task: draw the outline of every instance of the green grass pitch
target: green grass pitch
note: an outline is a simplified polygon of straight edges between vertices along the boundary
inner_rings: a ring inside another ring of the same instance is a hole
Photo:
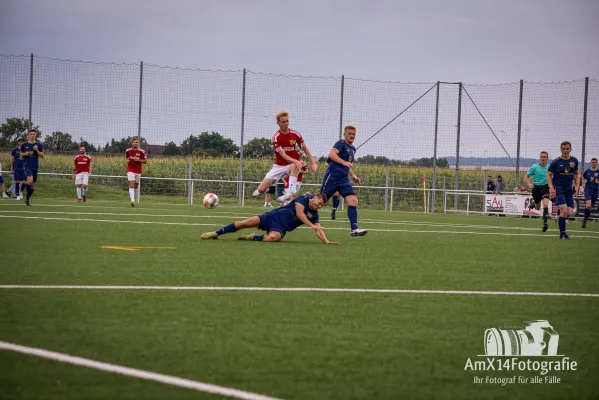
[[[323,246],[310,229],[297,229],[279,243],[239,242],[233,233],[212,241],[199,241],[199,234],[265,211],[261,208],[223,206],[216,209],[144,202],[132,209],[126,201],[76,204],[71,201],[35,198],[30,209],[13,200],[0,201],[0,285],[49,285],[53,288],[0,288],[0,341],[44,349],[114,364],[286,399],[498,399],[599,399],[599,297],[586,297],[475,293],[274,291],[267,288],[391,289],[488,292],[599,293],[599,224],[591,221],[584,231],[578,221],[568,224],[572,241],[559,241],[556,223],[550,222],[550,230],[543,235],[539,220],[477,216],[360,211],[360,227],[372,230],[366,237],[350,238],[346,213],[340,210],[338,221],[330,221],[328,206],[321,213],[327,236],[341,246]],[[199,399],[215,399],[219,396],[8,351],[0,350],[0,399]],[[540,319],[547,319],[559,334],[559,353],[577,362],[577,371],[548,372],[561,383],[474,383],[475,377],[535,377],[541,374],[529,371],[465,371],[467,359],[484,353],[483,335],[486,329]],[[65,289],[64,285],[168,286],[265,288],[261,290],[169,290]]]

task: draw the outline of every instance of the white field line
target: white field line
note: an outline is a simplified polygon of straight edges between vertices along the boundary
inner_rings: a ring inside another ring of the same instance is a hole
[[[57,352],[0,341],[0,350],[5,350],[39,357],[49,359],[60,362],[127,376],[163,383],[169,385],[187,388],[198,391],[240,399],[253,400],[276,400],[276,398],[239,390],[173,376],[126,367],[79,357]]]
[[[33,216],[7,215],[0,214],[0,218],[30,219],[47,220],[70,221],[102,222],[109,223],[136,224],[176,225],[177,226],[223,226],[219,223],[196,223],[174,222],[145,221],[131,220],[116,220],[102,219],[80,218],[48,217]],[[540,237],[556,239],[556,235],[544,234],[516,233],[486,232],[463,231],[441,230],[425,230],[403,229],[377,229],[365,228],[372,232],[414,233],[456,234],[471,235],[511,236]],[[571,235],[572,238],[580,238],[599,239],[599,236]],[[330,230],[347,231],[347,228],[324,227],[325,230]],[[301,227],[298,229],[310,229],[305,227]]]
[[[135,213],[86,212],[49,211],[11,210],[0,210],[0,213],[39,214],[60,215],[72,215],[83,216],[88,215],[111,216],[137,216],[164,218],[178,218],[183,217],[191,219],[192,218],[232,219],[250,217],[256,214],[239,214],[217,215],[195,215],[173,214],[157,214]],[[478,229],[494,229],[515,231],[539,231],[539,228],[511,226],[501,226],[470,224],[442,223],[433,223],[417,221],[400,221],[388,220],[366,219],[360,219],[360,222],[365,222],[369,224],[396,225],[417,226]],[[573,232],[599,235],[599,232],[588,230],[584,231],[576,230],[569,230],[569,232]],[[334,221],[325,221],[328,223],[347,223],[348,219],[339,219]]]
[[[168,291],[239,291],[262,292],[331,292],[354,293],[378,293],[401,294],[428,294],[473,295],[528,296],[571,297],[599,297],[599,293],[569,293],[547,292],[526,292],[504,291],[480,291],[458,290],[430,290],[408,289],[374,289],[352,288],[305,288],[259,287],[244,287],[196,286],[145,286],[99,285],[0,285],[0,289],[52,289],[57,290],[61,289],[78,290],[145,290]]]

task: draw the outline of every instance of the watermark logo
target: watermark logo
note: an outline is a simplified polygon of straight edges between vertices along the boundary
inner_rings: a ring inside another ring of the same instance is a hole
[[[482,376],[474,376],[474,384],[480,384],[486,383],[506,385],[519,383],[544,384],[552,384],[561,383],[561,377],[549,375],[550,372],[559,371],[575,371],[578,367],[577,362],[563,355],[558,354],[558,347],[560,337],[548,321],[544,320],[525,321],[522,326],[508,326],[486,329],[484,333],[484,348],[485,354],[478,355],[479,358],[468,358],[463,370],[489,373],[498,372],[501,376],[486,375]],[[526,372],[528,376],[517,375],[506,377],[503,371]]]
[[[527,321],[522,328],[511,329],[491,328],[486,330],[484,336],[484,341],[485,355],[490,356],[556,356],[558,351],[559,335],[546,320],[538,320],[534,321]]]

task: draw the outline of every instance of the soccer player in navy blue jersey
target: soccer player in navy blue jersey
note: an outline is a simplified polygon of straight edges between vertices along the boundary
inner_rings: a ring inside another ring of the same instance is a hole
[[[319,218],[318,211],[326,202],[326,198],[322,193],[312,194],[308,194],[298,196],[287,205],[263,214],[255,216],[245,220],[235,222],[226,226],[215,232],[206,232],[201,235],[201,240],[216,239],[222,235],[235,232],[241,229],[258,227],[258,228],[267,232],[265,235],[259,235],[255,233],[239,237],[238,240],[264,241],[267,242],[277,242],[282,240],[285,234],[294,230],[301,225],[305,225],[315,230],[316,234],[321,241],[326,244],[340,244],[337,242],[332,242],[327,239],[322,228],[319,223]]]
[[[16,183],[15,190],[16,195],[17,193],[17,200],[23,200],[23,191],[25,188],[26,177],[24,167],[24,161],[21,156],[21,147],[23,143],[23,138],[18,138],[17,142],[17,146],[11,152],[11,172],[14,173],[13,182]]]
[[[329,200],[337,191],[344,199],[347,204],[348,216],[350,222],[351,236],[362,236],[366,235],[368,231],[363,229],[358,229],[357,219],[358,220],[357,210],[358,200],[352,185],[349,180],[350,175],[356,184],[360,184],[361,180],[357,176],[353,170],[356,150],[353,144],[356,134],[356,127],[349,125],[344,128],[344,139],[335,143],[328,156],[330,163],[324,175],[321,191]]]
[[[578,194],[580,181],[579,182],[578,160],[574,157],[570,155],[571,151],[571,143],[566,141],[560,144],[562,156],[552,161],[548,169],[547,176],[547,182],[549,186],[550,194],[550,198],[555,198],[555,202],[559,209],[559,219],[560,239],[570,239],[566,232],[566,220],[574,214],[574,203],[573,192]],[[572,186],[574,182],[575,188],[574,192]]]
[[[592,207],[596,202],[599,195],[599,177],[598,162],[597,158],[592,158],[590,163],[591,167],[584,172],[582,176],[583,178],[583,186],[585,202],[585,206],[584,217],[582,225],[582,228],[586,228],[586,224],[591,214]]]
[[[44,157],[43,146],[37,139],[38,132],[34,130],[29,130],[27,137],[28,141],[22,144],[20,155],[24,161],[24,167],[26,178],[26,197],[25,202],[28,207],[30,204],[30,198],[33,194],[38,174],[39,164],[38,159]]]

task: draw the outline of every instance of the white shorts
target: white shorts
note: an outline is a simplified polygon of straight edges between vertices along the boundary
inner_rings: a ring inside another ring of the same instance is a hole
[[[88,185],[89,173],[87,172],[77,173],[75,180],[75,184],[78,185]]]
[[[142,174],[131,173],[133,172],[127,172],[128,181],[135,181],[136,183],[140,183],[141,175]]]
[[[268,172],[265,177],[265,179],[269,179],[273,180],[277,183],[283,176],[291,174],[290,173],[291,164],[285,166],[274,164]]]

